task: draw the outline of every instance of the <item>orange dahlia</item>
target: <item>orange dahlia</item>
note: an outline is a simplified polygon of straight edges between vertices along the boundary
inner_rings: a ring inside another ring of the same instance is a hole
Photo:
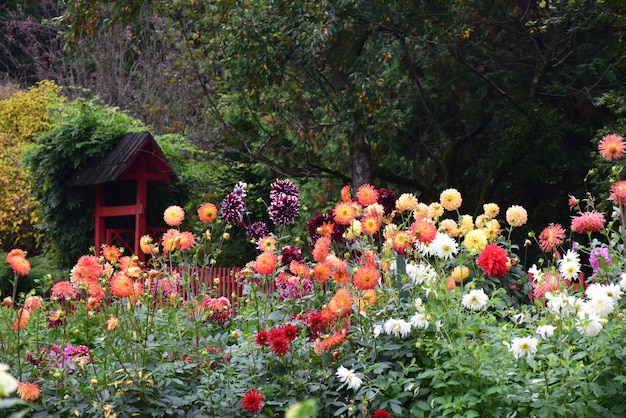
[[[340,288],[331,299],[328,304],[328,308],[335,318],[339,318],[347,316],[352,312],[352,308],[353,298],[350,292],[347,288]]]
[[[369,235],[374,235],[379,231],[381,226],[381,222],[380,218],[376,215],[369,215],[361,220],[362,231]]]
[[[317,281],[323,284],[324,283],[329,280],[332,272],[330,267],[327,263],[319,262],[314,266],[313,271],[313,275]]]
[[[18,256],[8,257],[7,255],[7,260],[11,267],[13,271],[17,274],[21,276],[26,276],[30,271],[31,267],[29,261],[24,257]]]
[[[173,252],[177,248],[177,244],[179,237],[179,231],[175,229],[168,229],[163,235],[161,240],[163,248],[164,253]]]
[[[342,225],[349,225],[352,221],[357,215],[354,205],[350,202],[342,202],[337,204],[333,210],[333,214],[335,222]]]
[[[177,227],[181,224],[185,217],[185,212],[180,206],[172,205],[167,208],[164,212],[163,218],[166,224],[173,227]]]
[[[21,331],[25,329],[28,324],[30,318],[30,314],[28,310],[24,308],[20,308],[17,313],[17,316],[14,323],[13,328],[14,331]]]
[[[367,307],[372,305],[376,302],[377,298],[377,294],[376,294],[375,290],[371,289],[370,290],[366,290],[363,294],[361,299],[359,301],[359,311],[366,311]]]
[[[406,254],[407,249],[410,247],[414,240],[412,236],[408,232],[403,230],[399,230],[394,233],[392,239],[392,245],[394,249],[398,254],[402,255]]]
[[[76,296],[76,291],[72,284],[68,281],[61,281],[54,284],[51,290],[51,300],[60,300],[62,301],[68,299],[75,299],[77,295]]]
[[[154,254],[158,253],[158,247],[157,245],[153,243],[153,238],[149,235],[145,235],[140,238],[140,247],[143,253],[146,254]]]
[[[601,155],[606,161],[610,161],[621,158],[626,150],[626,145],[622,136],[611,134],[612,135],[607,135],[602,138],[599,143],[598,148]]]
[[[547,252],[552,252],[556,250],[556,247],[562,244],[564,240],[565,236],[565,231],[560,224],[554,224],[550,225],[543,229],[539,236],[539,244],[542,251]]]
[[[27,382],[18,382],[18,388],[17,390],[18,394],[22,400],[28,402],[32,402],[38,399],[40,395],[40,389],[36,384]]]
[[[13,257],[20,257],[25,258],[26,256],[26,252],[20,249],[13,249],[6,255],[7,262],[9,262],[9,259]]]
[[[346,338],[347,334],[343,330],[334,333],[326,338],[323,339],[319,338],[314,342],[314,352],[318,355],[326,351],[334,348],[340,345]]]
[[[626,180],[622,180],[612,185],[611,188],[610,199],[617,205],[622,205],[626,204]]]
[[[96,281],[104,272],[104,267],[100,262],[100,258],[93,255],[84,255],[79,258],[76,264],[72,269],[70,273],[70,281],[77,287],[88,282]]]
[[[133,288],[134,283],[132,279],[125,274],[118,271],[111,279],[110,284],[111,293],[117,298],[122,299],[129,297],[133,294],[134,286]]]
[[[292,260],[289,264],[289,269],[293,275],[297,276],[300,278],[308,278],[310,275],[310,271],[307,265],[299,262],[295,260]]]
[[[196,245],[194,236],[191,232],[187,231],[182,231],[178,236],[177,244],[178,248],[182,250],[186,250],[190,249]]]
[[[199,219],[205,223],[210,223],[214,221],[217,217],[218,213],[218,209],[214,204],[210,203],[204,203],[199,207],[197,211]]]
[[[107,329],[108,331],[112,331],[116,329],[119,324],[119,320],[113,315],[111,314],[109,319],[107,321]]]
[[[118,260],[121,256],[121,252],[120,250],[117,246],[113,245],[105,245],[102,250],[102,254],[106,261],[113,263],[117,262]]]
[[[254,269],[256,273],[263,275],[269,275],[275,272],[277,265],[277,258],[275,254],[271,252],[266,251],[258,255],[254,264]]]
[[[43,307],[43,300],[41,297],[37,296],[31,296],[26,299],[24,303],[24,307],[28,312],[32,314],[35,310],[44,308]]]
[[[437,228],[433,222],[427,220],[421,219],[417,219],[411,226],[411,230],[419,242],[424,243],[429,243],[433,241],[436,236],[437,232]]]
[[[378,194],[374,186],[367,184],[362,184],[358,189],[356,195],[358,202],[365,206],[370,205],[376,203],[378,198]]]
[[[345,185],[341,190],[340,194],[342,202],[351,202],[352,200],[350,187],[349,185]]]
[[[264,252],[268,251],[271,252],[275,251],[277,243],[277,241],[275,237],[270,235],[268,236],[264,236],[259,240],[258,245],[259,250],[263,251]]]
[[[315,260],[319,262],[322,261],[329,255],[330,251],[331,240],[326,237],[321,237],[316,241],[313,249],[312,254]]]
[[[331,222],[323,222],[321,226],[316,230],[317,233],[324,237],[331,237],[334,232],[334,230],[335,224]]]
[[[353,281],[355,286],[359,289],[363,291],[374,289],[377,285],[379,281],[380,276],[378,270],[372,265],[367,264],[357,268],[354,274]]]

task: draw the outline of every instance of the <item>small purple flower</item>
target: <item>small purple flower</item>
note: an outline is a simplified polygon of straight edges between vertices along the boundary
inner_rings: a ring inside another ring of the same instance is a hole
[[[243,221],[243,217],[247,210],[246,204],[244,199],[246,195],[245,189],[246,183],[239,182],[234,188],[232,192],[225,196],[221,203],[221,208],[220,212],[221,216],[228,224],[235,225],[241,225]]]
[[[246,233],[248,237],[256,242],[257,241],[265,236],[269,235],[269,229],[266,223],[262,221],[256,221],[250,225],[247,229]]]
[[[243,182],[239,182],[234,186],[232,194],[233,193],[241,197],[241,198],[245,198],[247,195],[246,191],[247,183]]]
[[[299,211],[299,189],[290,180],[277,180],[271,185],[270,194],[271,202],[268,211],[271,219],[275,225],[283,226],[293,222],[297,218]]]
[[[603,259],[608,264],[612,264],[612,259],[609,255],[609,250],[605,247],[596,247],[590,252],[589,259],[590,264],[593,269],[593,274],[597,274],[601,270],[602,266],[601,259]]]

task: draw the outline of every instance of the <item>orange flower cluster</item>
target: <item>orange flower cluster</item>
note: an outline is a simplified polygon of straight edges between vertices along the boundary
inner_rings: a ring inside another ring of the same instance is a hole
[[[8,262],[15,274],[22,276],[26,276],[30,271],[31,267],[29,262],[26,258],[26,254],[23,250],[19,249],[13,249],[8,253],[6,257],[6,261]]]

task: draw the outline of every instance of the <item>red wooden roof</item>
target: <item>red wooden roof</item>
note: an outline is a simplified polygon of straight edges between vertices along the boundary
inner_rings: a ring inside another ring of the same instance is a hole
[[[67,187],[85,186],[101,184],[123,179],[136,179],[140,177],[149,180],[170,182],[177,179],[175,174],[169,165],[162,151],[152,136],[149,132],[138,132],[125,134],[110,152],[102,158],[91,161],[71,175],[66,182]]]

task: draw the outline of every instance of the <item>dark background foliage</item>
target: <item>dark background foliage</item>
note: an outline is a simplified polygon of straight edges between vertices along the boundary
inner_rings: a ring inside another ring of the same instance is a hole
[[[586,186],[583,180],[593,163],[595,145],[602,133],[622,133],[620,91],[624,83],[624,4],[619,1],[440,1],[342,1],[256,0],[247,5],[230,0],[210,2],[113,1],[69,2],[63,8],[52,1],[7,3],[3,11],[2,71],[10,78],[27,84],[38,79],[55,79],[70,97],[98,97],[100,102],[126,110],[157,133],[179,133],[221,172],[194,190],[185,190],[187,198],[196,199],[196,190],[223,197],[237,180],[268,185],[276,177],[288,177],[300,184],[310,215],[326,209],[345,183],[356,187],[366,182],[400,192],[410,191],[426,202],[436,200],[442,188],[455,187],[464,194],[463,212],[477,214],[486,202],[523,205],[529,210],[529,229],[540,229],[551,222],[570,223],[566,195],[584,196]]]

